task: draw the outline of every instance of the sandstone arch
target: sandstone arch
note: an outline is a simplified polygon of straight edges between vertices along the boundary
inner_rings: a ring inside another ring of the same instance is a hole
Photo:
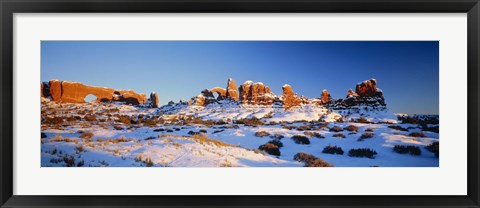
[[[217,97],[217,100],[221,100],[225,99],[226,95],[226,89],[219,87],[215,87],[209,90],[213,93],[216,93]]]

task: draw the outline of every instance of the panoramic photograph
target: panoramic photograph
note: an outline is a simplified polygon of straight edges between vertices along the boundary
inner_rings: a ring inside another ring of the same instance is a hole
[[[439,41],[41,41],[41,77],[40,83],[41,115],[41,167],[276,167],[439,167]]]

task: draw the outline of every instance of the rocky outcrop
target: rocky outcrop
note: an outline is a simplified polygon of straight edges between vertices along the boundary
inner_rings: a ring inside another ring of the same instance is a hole
[[[237,87],[235,81],[231,78],[229,78],[227,82],[226,97],[231,99],[235,101],[238,101],[239,99],[239,94],[237,90]]]
[[[43,97],[51,97],[52,100],[58,102],[79,103],[83,103],[86,101],[84,100],[89,94],[93,95],[97,98],[94,102],[99,102],[118,101],[133,105],[145,104],[147,101],[146,94],[139,94],[131,90],[116,90],[111,88],[90,86],[78,82],[62,81],[56,80],[52,80],[47,84],[43,83]],[[49,89],[49,93],[46,93],[47,86]]]
[[[291,86],[287,84],[286,84],[282,87],[283,93],[283,106],[285,110],[287,110],[293,107],[298,106],[302,103],[302,100],[295,95]]]
[[[200,94],[193,98],[193,104],[194,102],[196,106],[205,106],[216,102],[216,100],[213,94],[210,90],[206,89],[200,93]]]
[[[150,95],[149,101],[150,105],[150,107],[154,108],[158,108],[159,106],[159,101],[158,94],[156,92],[152,92]]]
[[[386,106],[385,99],[384,101],[383,93],[381,89],[377,88],[377,82],[375,79],[371,79],[357,84],[355,92],[351,89],[347,92],[346,99],[340,99],[335,102],[336,107],[343,108],[353,106],[378,106],[382,107]]]
[[[325,88],[322,92],[321,97],[322,104],[326,104],[330,103],[330,102],[332,99],[331,95],[329,93]]]
[[[239,99],[242,104],[259,105],[272,105],[275,99],[275,95],[271,92],[269,87],[260,82],[253,83],[252,81],[246,81],[246,82],[242,84],[239,88]]]
[[[219,87],[215,87],[209,90],[213,93],[217,93],[217,100],[224,100],[226,97],[226,90],[223,88]]]
[[[50,80],[49,84],[50,88],[50,96],[51,96],[53,101],[59,101],[61,100],[62,92],[62,82],[58,80]]]

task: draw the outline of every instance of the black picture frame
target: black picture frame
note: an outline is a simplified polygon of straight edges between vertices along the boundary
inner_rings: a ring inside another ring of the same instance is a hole
[[[374,206],[387,207],[479,207],[479,130],[478,126],[479,110],[478,102],[479,96],[479,42],[479,22],[480,5],[478,0],[365,0],[227,0],[223,1],[215,0],[89,0],[82,1],[73,0],[0,0],[1,18],[1,50],[0,59],[1,65],[0,104],[2,125],[0,129],[0,201],[1,207],[229,207],[370,207]],[[154,13],[158,12],[177,13],[197,12],[230,13],[314,13],[318,12],[341,13],[467,13],[468,37],[468,177],[468,194],[464,196],[302,196],[35,196],[13,195],[13,119],[13,111],[14,107],[13,98],[13,13],[115,13],[117,12],[134,13]]]

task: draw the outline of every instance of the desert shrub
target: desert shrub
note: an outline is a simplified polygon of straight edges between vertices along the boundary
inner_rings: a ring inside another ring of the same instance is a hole
[[[192,139],[201,144],[205,144],[205,143],[209,144],[213,144],[217,146],[233,146],[229,144],[224,142],[212,139],[209,139],[207,134],[203,133],[197,133],[190,137]]]
[[[79,167],[85,166],[84,165],[84,160],[82,160],[78,162],[76,166]]]
[[[75,165],[75,157],[72,155],[64,155],[62,159],[63,159],[63,161],[66,165],[66,167],[74,167]]]
[[[259,119],[255,117],[251,117],[253,118],[247,118],[243,119],[243,124],[247,126],[257,126],[264,125],[264,123]]]
[[[300,152],[300,153],[295,154],[293,159],[296,161],[301,162],[307,163],[309,161],[316,159],[316,157],[314,155],[308,154],[304,152]]]
[[[339,132],[344,130],[342,128],[338,126],[333,126],[335,127],[330,128],[330,131],[333,132]]]
[[[60,117],[56,117],[57,116],[50,118],[51,117],[46,117],[45,121],[42,123],[47,124],[54,124],[52,125],[58,124],[62,124],[64,122],[64,118]]]
[[[356,122],[359,123],[372,123],[366,119],[367,118],[361,117],[357,119]]]
[[[277,133],[273,135],[270,135],[270,138],[277,139],[279,140],[284,138],[284,136],[280,134]]]
[[[318,158],[315,159],[310,161],[305,164],[305,167],[333,167],[333,165],[327,162],[322,159]]]
[[[157,132],[165,131],[165,129],[163,128],[157,128],[159,129],[155,129],[152,131]]]
[[[310,139],[309,141],[308,137],[301,135],[296,135],[292,137],[292,138],[296,144],[310,144]]]
[[[343,155],[344,153],[344,152],[341,147],[333,146],[329,145],[327,146],[323,149],[322,153],[331,154],[336,154]]]
[[[348,156],[353,157],[366,157],[372,159],[373,159],[376,154],[377,156],[377,152],[373,150],[366,148],[359,148],[357,149],[352,149],[348,152]]]
[[[122,126],[116,125],[115,124],[113,128],[116,130],[124,130],[124,127]]]
[[[91,121],[89,122],[96,121],[97,120],[96,116],[91,114],[88,114],[84,116],[84,120],[87,121]]]
[[[259,131],[255,133],[255,136],[259,137],[270,136],[270,133],[265,131]]]
[[[221,130],[216,130],[212,133],[214,134],[219,133],[225,131],[223,129]]]
[[[315,137],[316,138],[325,138],[324,136],[317,132],[311,132],[308,131],[304,132],[305,135],[311,138]]]
[[[358,132],[359,127],[358,129],[358,127],[353,125],[350,125],[346,127],[343,129],[351,132]]]
[[[173,132],[173,131],[174,130],[170,129],[165,130],[170,133]]]
[[[129,116],[125,115],[118,115],[117,117],[120,119],[118,120],[119,122],[124,124],[126,125],[130,125],[131,123],[131,118]]]
[[[364,139],[368,139],[373,137],[374,135],[374,133],[368,132],[364,132],[360,137],[358,140],[359,141],[363,141]]]
[[[272,143],[266,143],[266,144],[259,146],[259,148],[258,149],[266,152],[271,155],[280,156],[280,151],[278,146]]]
[[[45,133],[41,132],[41,138],[46,138],[47,136]]]
[[[298,131],[302,131],[311,130],[312,128],[312,126],[308,125],[303,125],[301,126],[300,126],[296,128]]]
[[[201,133],[207,133],[207,131],[208,130],[202,129],[198,131]]]
[[[151,118],[147,119],[144,121],[144,126],[156,126],[157,122],[155,119],[149,119]]]
[[[426,146],[425,148],[429,151],[436,154],[434,155],[437,157],[439,157],[439,142],[433,142],[433,143]]]
[[[391,125],[387,127],[389,128],[401,131],[408,131],[408,129],[402,127],[397,125]]]
[[[143,140],[152,140],[156,138],[157,137],[150,136],[152,137],[148,137]]]
[[[426,137],[426,135],[422,132],[413,132],[411,133],[407,136],[416,137]]]
[[[283,143],[278,139],[274,139],[272,140],[271,140],[267,143],[270,143],[274,144],[280,148],[283,147]]]
[[[305,167],[332,167],[333,165],[325,161],[310,154],[304,153],[305,152],[301,152],[296,154],[295,154],[293,159],[296,161],[301,162],[303,162]]]
[[[291,130],[297,128],[294,126],[289,126],[285,125],[281,127],[284,129],[286,129]]]
[[[217,125],[223,125],[228,123],[221,119],[218,120],[214,123]]]
[[[191,135],[198,134],[197,132],[193,131],[189,131],[187,134]]]
[[[346,138],[346,136],[342,133],[336,133],[338,134],[333,134],[332,137],[341,138]]]
[[[128,142],[129,141],[125,136],[121,135],[121,136],[112,141],[115,145],[116,144],[122,142]]]
[[[373,132],[375,130],[372,128],[369,128],[365,129],[365,132]]]
[[[182,129],[178,128],[174,128],[175,131],[180,131]]]
[[[426,125],[421,125],[422,131],[428,131],[432,132],[439,133],[439,126],[435,126],[429,127],[425,124]]]
[[[94,137],[94,134],[91,132],[85,132],[81,134],[80,137],[80,138],[85,139],[90,139]]]
[[[79,145],[75,147],[76,154],[77,153],[84,152],[85,150],[83,145]]]
[[[72,140],[68,138],[65,138],[60,135],[56,135],[56,136],[48,141],[53,142],[72,142]]]
[[[396,152],[402,154],[406,154],[408,153],[412,155],[420,155],[421,153],[421,151],[419,147],[410,145],[406,146],[402,145],[395,145],[393,149]]]

